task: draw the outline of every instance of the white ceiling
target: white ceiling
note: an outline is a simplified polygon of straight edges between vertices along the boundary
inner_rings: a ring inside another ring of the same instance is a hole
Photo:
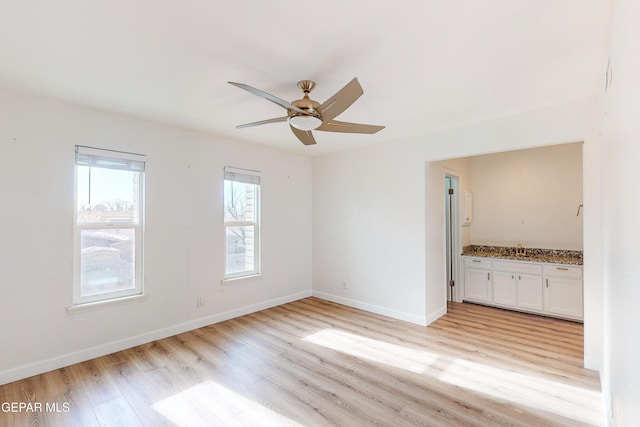
[[[0,86],[45,95],[103,109],[309,155],[317,155],[388,140],[416,136],[434,129],[525,111],[597,94],[604,79],[604,60],[610,0],[396,0],[392,2],[355,0],[325,0],[318,2],[246,0],[227,1],[195,0],[3,0],[0,4]],[[230,80],[244,83],[290,101],[301,97],[295,82],[309,78],[318,84],[311,97],[322,102],[356,76],[366,93],[337,120],[387,125],[376,135],[339,134],[315,131],[317,146],[304,147],[293,135],[285,122],[238,130],[234,125],[286,115],[285,109],[226,83]]]

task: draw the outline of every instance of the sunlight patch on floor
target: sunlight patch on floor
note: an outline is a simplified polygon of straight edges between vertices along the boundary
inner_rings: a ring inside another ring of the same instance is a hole
[[[386,342],[365,337],[334,329],[325,329],[308,336],[302,340],[348,354],[359,358],[381,363],[416,373],[423,373],[427,367],[438,359],[438,356],[424,351],[413,349]]]
[[[302,426],[302,425],[246,397],[212,381],[207,381],[173,395],[154,404],[152,408],[177,426],[201,427],[218,426]]]
[[[446,368],[436,379],[487,395],[499,400],[503,400],[556,414],[577,421],[593,425],[601,425],[603,414],[601,393],[580,387],[538,377],[519,373],[461,359],[450,359]]]
[[[327,328],[303,338],[304,341],[323,346],[345,354],[431,377],[440,381],[489,396],[497,400],[501,400],[551,413],[591,425],[601,425],[603,417],[601,393],[596,391],[530,375],[524,374],[487,365],[416,349],[361,336],[335,329]]]

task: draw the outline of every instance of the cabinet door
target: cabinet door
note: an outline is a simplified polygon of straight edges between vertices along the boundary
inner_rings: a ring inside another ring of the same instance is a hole
[[[578,279],[574,279],[553,277],[545,277],[544,302],[544,309],[545,313],[558,315],[581,319],[583,318],[583,291],[582,280]]]
[[[493,302],[498,305],[513,307],[516,307],[516,286],[515,273],[511,272],[493,271]]]
[[[517,303],[518,307],[529,310],[542,311],[543,307],[543,293],[542,276],[517,273],[517,283],[518,299]]]
[[[469,268],[465,268],[465,299],[481,302],[492,302],[491,291],[491,282],[490,275],[492,273],[488,270]]]

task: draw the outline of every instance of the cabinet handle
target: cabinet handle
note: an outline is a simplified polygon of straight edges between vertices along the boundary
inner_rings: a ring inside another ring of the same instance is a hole
[[[564,267],[556,267],[557,270],[566,271],[570,270],[569,269]]]
[[[549,280],[547,277],[546,282],[546,286],[548,289],[549,285]]]
[[[520,274],[518,277],[518,280],[522,280]]]
[[[472,262],[476,263],[480,263],[482,261],[478,260],[472,260]]]
[[[490,274],[488,271],[487,276],[487,280],[490,280]]]
[[[514,279],[514,275],[512,275],[512,281]]]

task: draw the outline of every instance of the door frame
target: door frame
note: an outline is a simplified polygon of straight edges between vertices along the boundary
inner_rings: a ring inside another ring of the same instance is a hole
[[[446,177],[452,178],[452,186],[454,190],[454,194],[452,206],[453,212],[451,226],[452,231],[451,235],[453,259],[453,271],[452,278],[455,282],[453,297],[453,302],[462,302],[464,293],[462,276],[461,255],[462,251],[461,240],[461,218],[460,205],[461,187],[460,182],[461,178],[460,173],[447,168],[443,168],[442,183],[442,188],[446,188]],[[445,263],[445,273],[449,267],[446,264],[448,259],[446,238],[449,221],[447,217],[447,206],[443,206],[444,210],[443,215],[445,219],[443,222],[444,239],[444,243],[443,247]],[[445,295],[445,306],[448,299],[449,293],[447,288]]]

